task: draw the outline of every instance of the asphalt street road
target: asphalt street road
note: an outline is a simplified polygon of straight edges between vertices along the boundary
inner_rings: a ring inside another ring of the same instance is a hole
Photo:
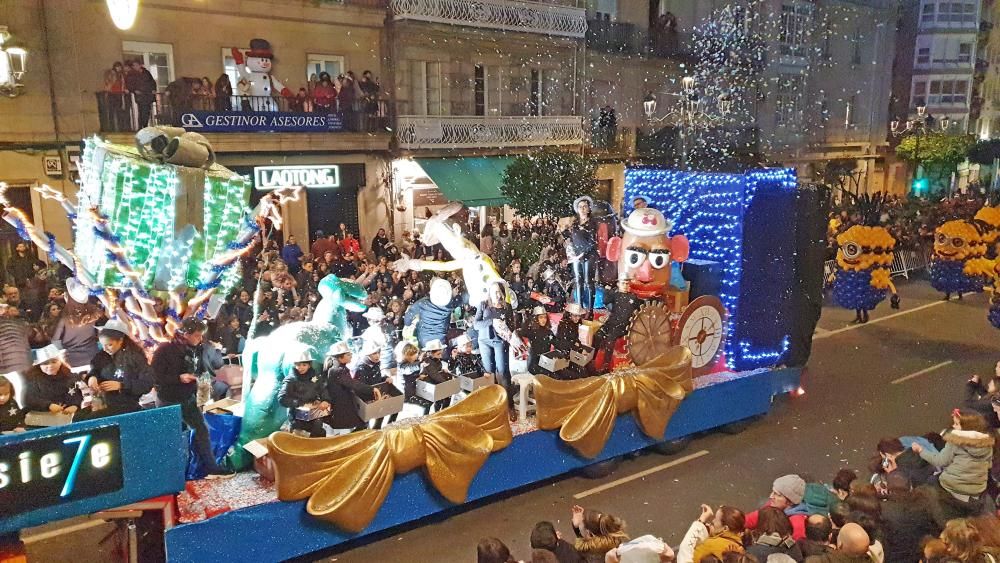
[[[973,373],[989,375],[1000,356],[1000,334],[987,323],[984,295],[967,296],[963,301],[946,302],[923,281],[901,282],[900,287],[902,310],[891,310],[886,301],[873,313],[867,326],[848,325],[855,313],[830,307],[824,310],[804,380],[805,395],[777,400],[769,416],[737,435],[713,433],[697,437],[685,451],[672,457],[647,453],[624,462],[611,476],[595,480],[570,475],[446,518],[429,521],[419,527],[383,536],[377,541],[337,554],[328,554],[321,560],[342,563],[398,562],[467,562],[474,559],[476,542],[483,536],[500,537],[520,560],[530,558],[529,534],[536,521],[551,520],[566,537],[571,537],[570,508],[574,503],[623,516],[633,537],[651,532],[675,546],[703,503],[733,505],[750,510],[766,500],[773,478],[791,472],[828,482],[840,467],[851,467],[867,477],[866,464],[879,437],[940,430],[948,424],[950,410],[961,402],[964,380]],[[652,470],[643,477],[629,480],[630,476]],[[592,490],[603,485],[612,485],[600,492]]]

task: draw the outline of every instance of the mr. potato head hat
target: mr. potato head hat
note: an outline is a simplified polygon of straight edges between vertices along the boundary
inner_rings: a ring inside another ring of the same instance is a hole
[[[660,236],[665,234],[671,229],[672,225],[663,215],[660,211],[647,207],[633,211],[622,225],[623,229],[627,232],[635,236],[643,237]]]

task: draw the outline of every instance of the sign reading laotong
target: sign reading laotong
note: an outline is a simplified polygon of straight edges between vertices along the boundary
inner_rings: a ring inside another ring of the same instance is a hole
[[[254,184],[257,189],[264,190],[292,186],[302,186],[306,188],[336,188],[340,186],[339,165],[301,165],[299,166],[262,166],[254,167]]]
[[[285,112],[228,112],[193,111],[182,114],[180,122],[181,126],[190,131],[203,132],[338,132],[344,130],[343,120],[340,114],[321,115]]]

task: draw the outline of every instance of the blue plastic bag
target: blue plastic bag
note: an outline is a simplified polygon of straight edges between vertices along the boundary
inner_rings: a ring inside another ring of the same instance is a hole
[[[234,415],[223,415],[204,413],[204,417],[209,431],[212,450],[217,463],[222,464],[239,437],[241,426],[242,418]],[[193,441],[194,436],[192,431],[189,438],[189,453],[186,474],[186,480],[194,480],[203,478],[207,473],[196,453]]]

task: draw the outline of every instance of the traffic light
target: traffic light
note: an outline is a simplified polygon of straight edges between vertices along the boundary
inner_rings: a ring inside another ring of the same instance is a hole
[[[911,188],[912,193],[916,196],[921,197],[927,194],[929,187],[929,180],[925,178],[918,178],[913,180]]]

